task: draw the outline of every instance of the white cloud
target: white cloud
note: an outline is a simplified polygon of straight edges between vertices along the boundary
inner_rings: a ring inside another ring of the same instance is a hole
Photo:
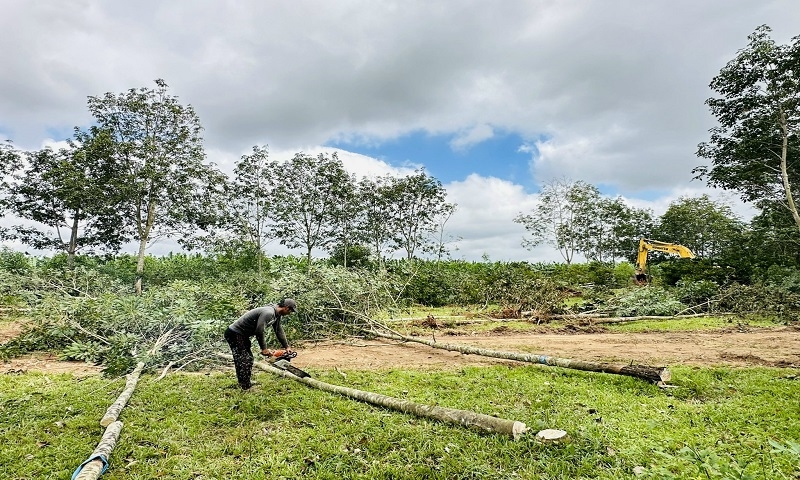
[[[783,44],[799,33],[800,11],[795,0],[676,0],[669,2],[574,0],[511,0],[500,2],[461,0],[388,2],[371,0],[266,2],[245,0],[235,2],[155,0],[108,2],[99,0],[19,1],[5,2],[0,22],[0,137],[9,137],[21,148],[41,148],[44,138],[69,138],[73,127],[91,124],[85,97],[153,85],[153,79],[164,78],[182,102],[194,105],[204,126],[208,158],[230,173],[236,160],[254,145],[270,145],[272,159],[288,159],[300,150],[313,155],[334,150],[315,146],[354,138],[365,144],[395,139],[411,132],[453,135],[453,149],[471,148],[500,132],[517,134],[536,149],[531,169],[534,184],[561,176],[609,186],[632,201],[662,209],[682,192],[705,191],[691,179],[691,169],[705,162],[694,155],[698,143],[707,139],[714,122],[703,102],[711,95],[707,84],[759,24],[770,24],[775,41]],[[485,249],[492,258],[534,258],[540,254],[519,247],[522,229],[510,219],[533,200],[520,186],[477,175],[447,185],[452,197],[462,206],[452,222],[463,235],[461,255],[478,260]],[[342,151],[338,154],[347,168],[358,175],[406,174],[421,165],[391,165],[384,161]],[[662,192],[658,200],[639,200],[644,192]]]

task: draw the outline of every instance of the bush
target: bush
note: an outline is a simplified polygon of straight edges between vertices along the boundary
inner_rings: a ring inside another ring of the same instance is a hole
[[[722,291],[717,300],[718,309],[741,314],[755,314],[763,316],[775,317],[781,320],[797,321],[800,310],[800,294],[773,285],[760,283],[753,285],[732,285]]]
[[[615,305],[615,312],[617,316],[643,316],[647,315],[660,316],[674,315],[684,310],[687,307],[679,301],[665,289],[657,286],[650,285],[645,287],[636,287],[622,291],[610,302]]]
[[[0,271],[16,274],[24,274],[28,273],[33,269],[32,260],[22,252],[16,252],[5,246],[0,249]]]
[[[688,280],[679,280],[674,291],[675,296],[684,304],[692,306],[703,306],[703,310],[710,310],[710,301],[719,294],[719,287],[715,282],[707,280],[694,281]]]

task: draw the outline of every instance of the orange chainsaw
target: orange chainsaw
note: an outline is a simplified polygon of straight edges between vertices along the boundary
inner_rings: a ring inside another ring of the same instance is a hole
[[[273,350],[267,361],[274,366],[278,368],[289,372],[301,378],[309,377],[310,375],[306,372],[293,366],[289,362],[297,356],[297,352],[285,350]]]

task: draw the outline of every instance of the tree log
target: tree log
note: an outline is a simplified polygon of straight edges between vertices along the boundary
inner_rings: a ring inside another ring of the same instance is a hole
[[[443,407],[425,405],[380,394],[329,384],[309,377],[301,378],[287,371],[278,369],[264,362],[255,362],[256,366],[271,373],[298,381],[311,387],[349,397],[357,400],[402,412],[463,426],[476,428],[491,433],[500,433],[508,435],[516,440],[528,430],[524,423],[473,412]],[[219,357],[232,360],[232,355],[217,353]]]
[[[95,480],[102,474],[106,467],[108,459],[115,446],[123,425],[122,421],[116,421],[108,425],[100,442],[89,458],[90,460],[80,466],[73,475],[76,480]]]
[[[663,384],[671,379],[671,374],[666,367],[654,367],[642,365],[615,365],[582,361],[535,354],[523,354],[512,352],[506,352],[484,349],[466,345],[441,344],[433,341],[396,334],[387,334],[379,332],[371,332],[377,336],[390,339],[414,342],[423,344],[436,348],[468,354],[472,354],[518,361],[579,370],[606,373],[611,373],[635,377],[659,384]]]
[[[140,374],[144,366],[144,362],[139,362],[134,370],[127,376],[126,387],[113,404],[109,406],[104,416],[100,422],[101,426],[106,427],[115,421],[116,421],[122,409],[124,408],[132,394],[138,382]]]

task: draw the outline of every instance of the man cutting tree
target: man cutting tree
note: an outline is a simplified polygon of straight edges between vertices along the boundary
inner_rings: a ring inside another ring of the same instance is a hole
[[[250,310],[244,314],[226,329],[224,337],[231,349],[233,357],[238,383],[242,389],[247,390],[252,386],[251,377],[254,358],[251,349],[250,337],[255,335],[263,356],[271,356],[274,352],[267,348],[264,336],[265,329],[271,325],[276,337],[287,353],[291,353],[281,322],[282,317],[296,311],[296,301],[290,298],[285,298],[276,305],[268,305]]]

